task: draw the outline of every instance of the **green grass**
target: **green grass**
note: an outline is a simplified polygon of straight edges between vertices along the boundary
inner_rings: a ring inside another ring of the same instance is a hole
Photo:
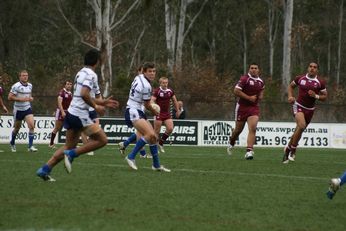
[[[244,148],[237,148],[232,158],[226,155],[225,148],[207,147],[187,147],[167,146],[165,154],[161,155],[161,163],[172,169],[172,173],[153,172],[150,168],[151,160],[137,158],[138,171],[131,171],[114,146],[110,145],[96,152],[96,156],[82,156],[74,161],[72,174],[68,175],[63,168],[63,163],[58,164],[51,174],[57,182],[44,182],[35,175],[36,170],[51,157],[52,151],[45,145],[38,145],[39,153],[27,153],[25,145],[17,145],[17,153],[10,153],[8,145],[0,145],[0,149],[5,150],[0,155],[1,182],[0,197],[0,230],[242,230],[309,230],[313,231],[338,230],[342,231],[346,230],[345,210],[346,206],[346,190],[340,190],[332,201],[328,200],[325,195],[329,179],[340,175],[346,168],[346,151],[331,149],[299,149],[296,162],[285,165],[281,164],[281,149],[267,148],[256,148],[255,160],[251,161],[243,160]]]

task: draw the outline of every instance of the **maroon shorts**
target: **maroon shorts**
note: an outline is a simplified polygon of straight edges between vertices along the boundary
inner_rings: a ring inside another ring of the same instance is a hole
[[[62,121],[64,121],[64,117],[63,119],[60,109],[57,109],[55,115],[55,120]],[[65,111],[65,115],[66,113],[68,111]]]
[[[311,121],[314,113],[314,109],[308,109],[304,108],[301,106],[295,103],[294,105],[293,103],[292,109],[293,115],[294,117],[296,113],[301,112],[304,114],[305,122],[306,120],[306,125],[308,125]]]
[[[155,121],[156,120],[164,121],[168,119],[172,119],[172,117],[171,113],[160,113],[159,115],[155,117]]]
[[[260,114],[259,107],[257,106],[245,106],[237,104],[235,111],[235,117],[236,121],[247,121],[247,118],[251,116],[258,116],[258,118]]]

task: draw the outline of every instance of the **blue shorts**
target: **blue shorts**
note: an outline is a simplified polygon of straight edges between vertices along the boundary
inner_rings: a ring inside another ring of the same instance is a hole
[[[93,111],[89,111],[89,115],[90,119],[91,119],[95,122],[98,117],[97,113],[94,109]]]
[[[128,127],[132,128],[133,127],[133,123],[132,122],[137,120],[139,119],[143,119],[147,120],[147,118],[144,112],[143,111],[131,108],[127,108],[125,112],[125,121]]]
[[[24,120],[24,118],[28,115],[33,114],[32,109],[30,108],[24,111],[20,111],[15,109],[13,111],[14,120],[16,120],[14,121],[21,120],[19,121]]]
[[[84,118],[73,115],[68,112],[67,111],[64,121],[64,125],[63,123],[64,128],[68,130],[68,129],[79,130],[80,130],[87,126],[94,124],[94,121],[89,117]]]

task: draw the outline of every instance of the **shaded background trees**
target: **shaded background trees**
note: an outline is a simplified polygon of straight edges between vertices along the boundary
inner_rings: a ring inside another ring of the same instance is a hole
[[[98,70],[103,90],[107,95],[112,94],[125,106],[129,85],[136,71],[136,67],[144,61],[154,61],[158,66],[158,76],[169,76],[178,98],[184,101],[190,118],[221,119],[233,119],[234,102],[233,88],[240,75],[247,71],[247,65],[254,61],[261,65],[263,78],[266,82],[265,98],[262,103],[262,120],[292,121],[287,102],[284,78],[292,79],[296,75],[305,71],[309,61],[314,60],[320,63],[320,74],[327,79],[330,96],[328,102],[320,105],[314,120],[324,122],[344,121],[346,76],[344,64],[345,41],[344,4],[339,0],[261,0],[228,1],[222,0],[167,0],[163,1],[143,0],[83,0],[79,1],[57,0],[53,1],[39,0],[3,0],[0,4],[0,73],[3,77],[6,93],[8,93],[10,85],[17,80],[17,71],[28,68],[34,88],[35,103],[34,107],[35,113],[50,114],[54,111],[56,94],[62,83],[66,78],[72,79],[81,66],[84,52],[91,47],[97,47],[103,51],[103,68]],[[293,9],[291,41],[285,41],[284,30],[288,2],[293,2]],[[288,62],[283,49],[285,43],[291,51],[289,68],[283,68]],[[122,108],[116,111],[111,111],[110,115],[122,116]],[[179,27],[186,31],[179,34]],[[168,7],[173,10],[168,16]],[[167,34],[169,28],[173,34]]]

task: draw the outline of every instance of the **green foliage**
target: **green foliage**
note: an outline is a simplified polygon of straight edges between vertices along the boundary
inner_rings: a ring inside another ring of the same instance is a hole
[[[344,190],[340,190],[331,202],[325,195],[330,178],[339,176],[345,169],[341,163],[346,161],[346,157],[343,150],[327,149],[300,149],[295,162],[287,165],[281,164],[281,148],[256,148],[254,161],[243,160],[244,148],[236,148],[233,156],[229,157],[223,147],[189,147],[167,146],[165,154],[160,156],[162,164],[172,169],[170,174],[151,171],[152,159],[137,159],[138,171],[131,171],[117,152],[116,147],[110,145],[97,151],[95,156],[81,156],[73,162],[73,171],[70,175],[66,173],[61,163],[54,168],[51,175],[58,181],[54,182],[44,182],[35,175],[35,171],[50,158],[51,151],[47,145],[38,145],[39,152],[34,154],[26,152],[27,145],[17,145],[17,151],[15,155],[9,151],[8,145],[0,145],[0,149],[4,150],[0,163],[2,171],[2,189],[0,193],[1,230],[27,230],[31,229],[44,230],[158,230],[197,230],[303,230],[326,231],[332,226],[334,231],[344,231],[346,224],[344,217],[344,203],[346,195]]]

